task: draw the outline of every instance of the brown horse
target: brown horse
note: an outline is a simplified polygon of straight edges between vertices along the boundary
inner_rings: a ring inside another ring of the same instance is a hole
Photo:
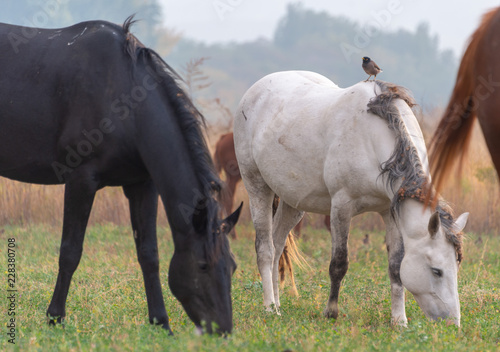
[[[241,177],[238,164],[236,159],[234,147],[233,132],[222,135],[216,144],[216,147],[214,155],[214,163],[217,171],[219,174],[223,170],[226,175],[226,186],[221,195],[221,202],[225,210],[226,214],[231,214],[231,210],[233,206],[235,190],[237,184],[241,179]],[[234,240],[236,237],[236,233],[233,227],[230,235]]]
[[[483,134],[497,172],[500,176],[500,64],[498,60],[500,54],[500,7],[490,11],[483,16],[482,22],[472,36],[461,62],[453,92],[445,113],[431,141],[430,153],[431,174],[433,175],[435,188],[439,191],[447,177],[451,172],[457,159],[459,160],[459,169],[461,169],[466,151],[470,144],[474,120],[478,118]]]

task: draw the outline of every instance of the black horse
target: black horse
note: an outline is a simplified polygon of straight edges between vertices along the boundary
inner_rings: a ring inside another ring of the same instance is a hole
[[[156,230],[158,193],[162,199],[171,229],[175,248],[169,271],[169,286],[196,326],[206,325],[206,332],[213,333],[212,322],[220,333],[229,333],[232,329],[231,277],[236,267],[226,235],[238,219],[239,209],[222,222],[217,218],[218,206],[216,199],[221,183],[215,171],[202,131],[203,118],[177,83],[178,75],[152,50],[144,47],[128,30],[133,22],[131,17],[121,26],[101,21],[84,22],[64,29],[40,29],[0,24],[0,176],[24,182],[43,184],[65,184],[64,215],[57,282],[47,313],[50,324],[61,323],[65,316],[65,304],[72,276],[80,261],[85,231],[96,191],[106,186],[122,186],[129,203],[133,233],[146,290],[150,323],[161,325],[171,333],[160,285]]]

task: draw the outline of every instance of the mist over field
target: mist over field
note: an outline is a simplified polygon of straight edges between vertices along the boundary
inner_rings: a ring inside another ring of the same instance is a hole
[[[311,70],[326,76],[343,88],[368,78],[361,68],[361,56],[371,56],[384,71],[376,78],[405,86],[412,91],[419,105],[416,112],[425,136],[431,136],[452,89],[460,57],[450,49],[444,49],[439,37],[426,21],[422,21],[412,30],[394,27],[392,22],[396,21],[405,4],[396,2],[370,9],[367,22],[359,22],[342,15],[333,15],[326,11],[315,10],[302,3],[289,3],[282,17],[277,20],[272,37],[235,42],[209,43],[187,37],[168,24],[168,3],[155,0],[121,0],[97,3],[89,0],[63,1],[59,0],[47,1],[39,0],[22,2],[9,0],[5,2],[0,21],[16,24],[53,28],[70,25],[83,20],[102,19],[121,24],[131,13],[139,20],[131,29],[142,42],[158,51],[183,77],[186,83],[186,89],[209,122],[209,144],[212,149],[220,134],[231,131],[233,112],[243,93],[256,81],[268,73],[283,70]],[[474,148],[458,193],[452,186],[444,192],[446,198],[457,205],[456,212],[471,211],[468,230],[498,233],[500,226],[500,210],[496,177],[480,133],[475,133]],[[0,183],[0,219],[7,223],[45,222],[60,223],[62,214],[62,187],[44,187],[17,183],[1,178]],[[128,223],[128,213],[126,201],[119,189],[110,189],[99,192],[91,222],[111,221],[122,224]],[[213,2],[206,10],[206,15],[222,25],[247,8],[244,2],[233,2],[231,6],[220,2]],[[381,223],[378,219],[360,222],[371,228]],[[238,198],[246,199],[244,188],[240,183],[238,190]],[[244,209],[243,220],[249,221],[248,209]],[[159,221],[165,221],[162,211]]]

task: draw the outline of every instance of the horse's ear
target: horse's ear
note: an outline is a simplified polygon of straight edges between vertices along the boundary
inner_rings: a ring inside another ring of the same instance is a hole
[[[435,236],[438,232],[440,228],[441,224],[440,215],[439,217],[439,212],[436,211],[431,217],[429,221],[428,228],[431,238],[434,238]]]
[[[468,212],[462,214],[455,220],[454,225],[454,229],[457,233],[462,231],[464,228],[466,226],[469,214]]]
[[[230,232],[237,222],[239,218],[243,204],[243,202],[241,202],[240,206],[230,215],[225,219],[223,221],[221,225],[221,231],[226,234]]]

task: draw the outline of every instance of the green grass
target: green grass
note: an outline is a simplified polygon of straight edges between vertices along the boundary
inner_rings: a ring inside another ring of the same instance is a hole
[[[175,336],[170,338],[163,330],[148,323],[146,297],[130,229],[108,225],[91,227],[86,238],[83,258],[72,282],[67,304],[66,327],[48,327],[45,315],[56,279],[60,230],[45,226],[7,227],[0,237],[0,251],[5,273],[7,266],[7,238],[15,237],[18,282],[17,328],[16,345],[9,344],[6,337],[7,303],[5,298],[1,315],[2,329],[0,350],[41,351],[143,351],[282,351],[287,349],[300,351],[500,351],[500,236],[482,234],[483,244],[475,245],[476,235],[469,235],[465,242],[465,259],[459,274],[459,290],[461,299],[462,327],[448,326],[443,322],[432,322],[427,320],[411,295],[407,292],[406,307],[409,324],[407,329],[390,326],[390,299],[386,252],[382,233],[372,233],[370,246],[362,245],[364,233],[353,229],[349,243],[350,268],[344,280],[340,295],[340,312],[338,321],[324,319],[322,313],[329,290],[328,268],[330,253],[330,236],[326,231],[307,228],[299,246],[309,260],[313,270],[296,270],[296,279],[301,298],[290,296],[286,287],[282,295],[281,316],[265,313],[262,306],[262,289],[257,269],[251,225],[238,226],[240,239],[231,243],[239,265],[233,280],[234,332],[228,339],[212,336],[195,336],[194,327],[180,305],[170,293],[167,283],[168,262],[174,250],[168,229],[161,229],[159,234],[162,279],[166,304]],[[7,274],[3,275],[6,288]]]

